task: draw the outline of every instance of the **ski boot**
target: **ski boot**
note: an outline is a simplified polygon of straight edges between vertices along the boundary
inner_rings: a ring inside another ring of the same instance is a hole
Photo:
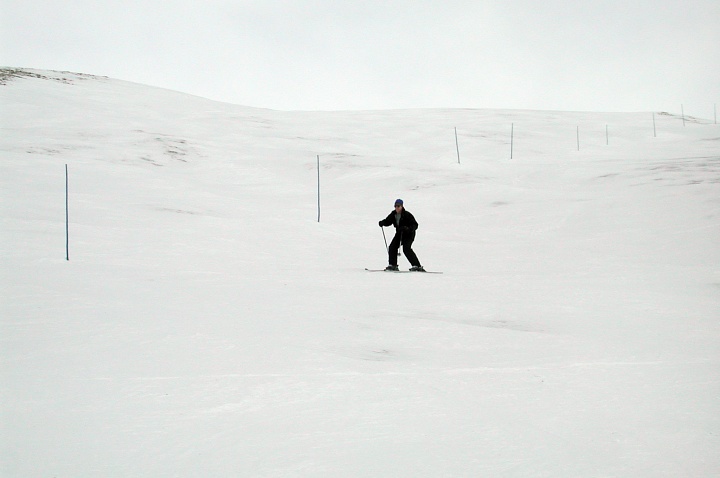
[[[400,268],[396,265],[388,265],[385,269],[385,271],[398,271],[399,269]]]

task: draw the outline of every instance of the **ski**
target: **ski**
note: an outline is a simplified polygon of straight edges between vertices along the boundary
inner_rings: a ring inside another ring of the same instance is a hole
[[[421,273],[432,274],[443,274],[443,272],[437,271],[420,271],[400,270],[392,271],[391,269],[390,271],[383,269],[373,269],[365,268],[366,271],[371,272],[380,272],[401,273],[416,273],[423,274]]]

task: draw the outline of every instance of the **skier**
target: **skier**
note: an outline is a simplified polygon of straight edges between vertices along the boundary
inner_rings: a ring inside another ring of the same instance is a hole
[[[413,215],[404,208],[402,198],[395,201],[394,210],[387,217],[379,222],[379,227],[387,227],[393,224],[396,229],[396,233],[389,246],[389,264],[385,271],[398,271],[397,259],[399,247],[402,243],[403,251],[411,264],[411,271],[425,272],[416,255],[412,249],[412,244],[415,238],[417,228],[418,224]]]

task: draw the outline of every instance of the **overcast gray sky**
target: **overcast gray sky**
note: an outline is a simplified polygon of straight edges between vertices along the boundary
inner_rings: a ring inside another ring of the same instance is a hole
[[[678,111],[683,103],[687,114],[713,119],[713,104],[720,102],[720,0],[357,0],[203,0],[1,0],[0,65],[63,70],[102,75],[169,88],[227,102],[283,110],[391,109],[436,107],[538,109],[600,111]]]

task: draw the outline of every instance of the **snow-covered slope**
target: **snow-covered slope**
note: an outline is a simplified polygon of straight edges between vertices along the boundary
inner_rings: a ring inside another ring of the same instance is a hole
[[[408,477],[597,477],[720,476],[720,129],[709,121],[657,113],[655,138],[652,112],[631,114],[469,110],[424,110],[345,112],[282,112],[241,107],[111,79],[61,72],[4,69],[1,77],[0,332],[1,375],[0,474],[5,477],[247,476]],[[421,223],[414,248],[426,268],[444,275],[367,273],[364,267],[385,267],[387,259],[379,222],[398,196]],[[70,261],[65,261],[65,163],[69,169]],[[318,223],[316,155],[320,155],[321,215]]]

